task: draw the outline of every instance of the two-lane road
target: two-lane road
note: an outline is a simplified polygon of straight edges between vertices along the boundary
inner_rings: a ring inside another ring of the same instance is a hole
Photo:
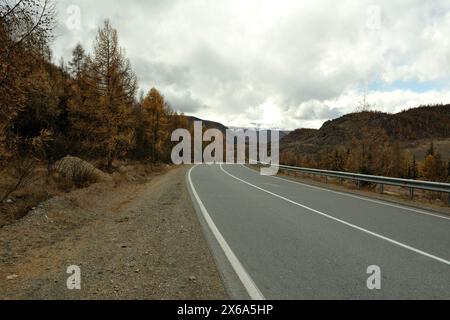
[[[246,167],[238,165],[201,165],[193,168],[188,175],[188,183],[200,213],[205,219],[215,238],[252,298],[281,299],[450,299],[450,219],[425,211],[315,187],[276,177],[266,177]],[[368,290],[367,283],[369,266],[378,266],[381,270],[381,290]]]

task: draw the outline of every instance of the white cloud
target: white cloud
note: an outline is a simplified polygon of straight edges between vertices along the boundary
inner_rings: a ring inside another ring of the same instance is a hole
[[[126,49],[140,80],[141,86],[147,91],[152,85],[160,88],[175,108],[234,126],[250,126],[255,123],[266,126],[290,129],[305,126],[319,126],[326,120],[354,109],[362,95],[362,89],[374,81],[389,84],[399,81],[412,82],[438,81],[449,84],[450,42],[448,35],[450,24],[450,2],[446,0],[427,1],[417,0],[380,1],[290,0],[244,0],[211,1],[207,0],[139,1],[99,0],[95,2],[84,0],[60,0],[58,4],[62,26],[54,46],[56,56],[70,57],[70,49],[80,40],[89,49],[94,39],[96,30],[103,19],[109,18],[118,30],[121,42]],[[391,112],[425,103],[450,102],[448,94],[437,89],[419,93],[404,89],[369,92],[369,98],[382,110]],[[64,27],[67,7],[75,4],[81,7],[81,31],[72,31]]]

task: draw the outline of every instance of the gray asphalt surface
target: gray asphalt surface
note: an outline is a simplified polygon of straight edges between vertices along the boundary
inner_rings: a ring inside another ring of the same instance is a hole
[[[200,199],[223,237],[262,294],[267,299],[450,299],[450,219],[427,215],[428,211],[418,212],[411,208],[399,207],[383,202],[377,203],[354,197],[291,182],[272,177],[265,177],[250,169],[239,165],[201,165],[194,168],[191,173],[192,183]],[[380,266],[382,276],[382,290],[368,290],[367,285],[367,268],[373,265]]]

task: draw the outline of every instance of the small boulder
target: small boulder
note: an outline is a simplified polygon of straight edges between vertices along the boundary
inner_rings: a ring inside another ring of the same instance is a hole
[[[189,280],[193,282],[197,280],[197,278],[193,275],[192,274],[189,278]]]
[[[53,171],[58,175],[71,179],[84,179],[91,180],[91,182],[112,181],[112,177],[102,171],[98,169],[88,162],[76,157],[71,157],[69,156],[62,159],[55,163],[53,167]]]

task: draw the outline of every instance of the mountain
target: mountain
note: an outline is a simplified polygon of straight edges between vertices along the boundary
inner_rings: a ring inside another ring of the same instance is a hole
[[[193,116],[186,116],[187,122],[188,120],[189,125],[191,125],[196,121],[202,121],[205,128],[208,129],[217,129],[224,133],[225,134],[227,129],[232,129],[234,128],[229,128],[226,126],[220,123],[212,121],[206,120],[201,119]],[[283,131],[279,130],[279,139],[281,140],[291,133],[289,132],[291,131]],[[254,130],[259,130],[255,128]]]
[[[450,156],[450,105],[437,105],[435,106],[424,106],[408,110],[395,114],[391,114],[379,112],[365,112],[349,114],[334,120],[326,122],[319,130],[309,129],[299,129],[292,132],[281,140],[281,153],[293,153],[303,156],[307,155],[312,156],[329,152],[332,150],[349,148],[353,144],[366,140],[379,141],[383,140],[391,144],[399,144],[401,148],[410,152],[420,158],[424,157],[426,153],[425,149],[432,141],[436,142],[436,147],[446,158]]]
[[[207,130],[210,129],[217,129],[221,131],[223,133],[225,133],[228,128],[222,124],[217,122],[206,120],[201,119],[196,117],[190,116],[186,116],[189,125],[191,125],[196,121],[202,121],[204,126]]]
[[[280,140],[282,140],[288,136],[290,133],[291,135],[291,131],[279,131],[279,136]]]

